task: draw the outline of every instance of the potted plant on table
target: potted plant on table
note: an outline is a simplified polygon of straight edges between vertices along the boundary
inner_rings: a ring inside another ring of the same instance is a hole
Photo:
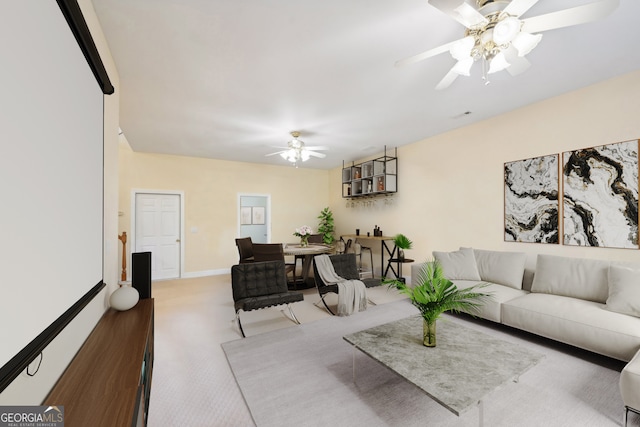
[[[411,302],[420,312],[423,319],[423,344],[428,347],[436,347],[436,321],[442,313],[449,311],[458,312],[463,311],[473,315],[490,295],[479,291],[486,284],[481,284],[465,289],[459,289],[449,280],[445,278],[440,264],[435,260],[424,264],[417,277],[417,283],[410,286],[397,279],[385,280],[385,284],[396,289],[410,298]]]
[[[402,262],[404,259],[404,250],[412,249],[412,241],[408,239],[405,235],[401,234],[394,235],[394,244],[398,251],[398,259]]]

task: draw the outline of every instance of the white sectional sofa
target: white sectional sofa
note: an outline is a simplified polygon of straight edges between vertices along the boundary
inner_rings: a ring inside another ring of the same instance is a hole
[[[493,298],[485,304],[477,316],[536,334],[623,361],[630,361],[640,348],[640,264],[621,263],[543,255],[538,255],[534,272],[525,269],[526,253],[491,251],[466,248],[451,252],[433,252],[434,257],[442,264],[445,275],[460,288],[466,288],[482,282],[488,283],[485,291],[493,293]],[[412,284],[416,281],[418,271],[422,268],[422,264],[413,264],[412,269]]]

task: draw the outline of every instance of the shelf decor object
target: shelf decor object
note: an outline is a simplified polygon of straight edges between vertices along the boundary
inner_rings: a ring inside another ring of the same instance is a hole
[[[356,164],[354,163],[350,166],[343,166],[342,173],[342,198],[358,198],[392,194],[397,192],[397,148],[395,149],[394,156],[388,156],[386,146],[384,147],[384,156]]]
[[[128,310],[132,308],[136,305],[139,300],[139,294],[138,290],[131,286],[123,285],[114,291],[111,295],[109,301],[112,308],[119,311],[124,311]]]
[[[558,190],[559,183],[558,168],[558,155],[556,154],[505,163],[504,168],[504,237],[505,241],[536,243],[559,243],[558,218],[559,207]]]
[[[629,141],[570,151],[563,153],[563,179],[564,245],[638,249],[638,140]]]

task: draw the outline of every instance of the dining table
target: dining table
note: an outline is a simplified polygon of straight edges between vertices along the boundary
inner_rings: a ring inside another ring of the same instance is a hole
[[[315,255],[330,253],[332,251],[332,247],[324,244],[308,244],[306,247],[299,244],[286,243],[283,247],[283,252],[285,256],[303,256],[301,275],[298,279],[294,270],[294,282],[293,284],[295,289],[303,289],[310,288],[315,286],[315,281],[311,272],[312,261]]]

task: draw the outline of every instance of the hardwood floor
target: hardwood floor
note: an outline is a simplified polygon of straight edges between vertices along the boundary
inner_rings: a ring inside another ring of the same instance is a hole
[[[254,426],[253,421],[227,362],[221,343],[241,338],[235,319],[230,279],[229,275],[194,278],[153,282],[152,295],[155,299],[155,357],[149,415],[149,426]],[[245,333],[250,336],[278,329],[297,326],[279,311],[285,306],[240,313]],[[314,306],[320,300],[316,288],[304,290],[305,300],[291,305],[301,324],[330,317],[322,305]],[[402,298],[395,291],[382,287],[368,289],[368,296],[376,305]],[[338,303],[336,295],[328,295],[327,300],[330,305]]]

